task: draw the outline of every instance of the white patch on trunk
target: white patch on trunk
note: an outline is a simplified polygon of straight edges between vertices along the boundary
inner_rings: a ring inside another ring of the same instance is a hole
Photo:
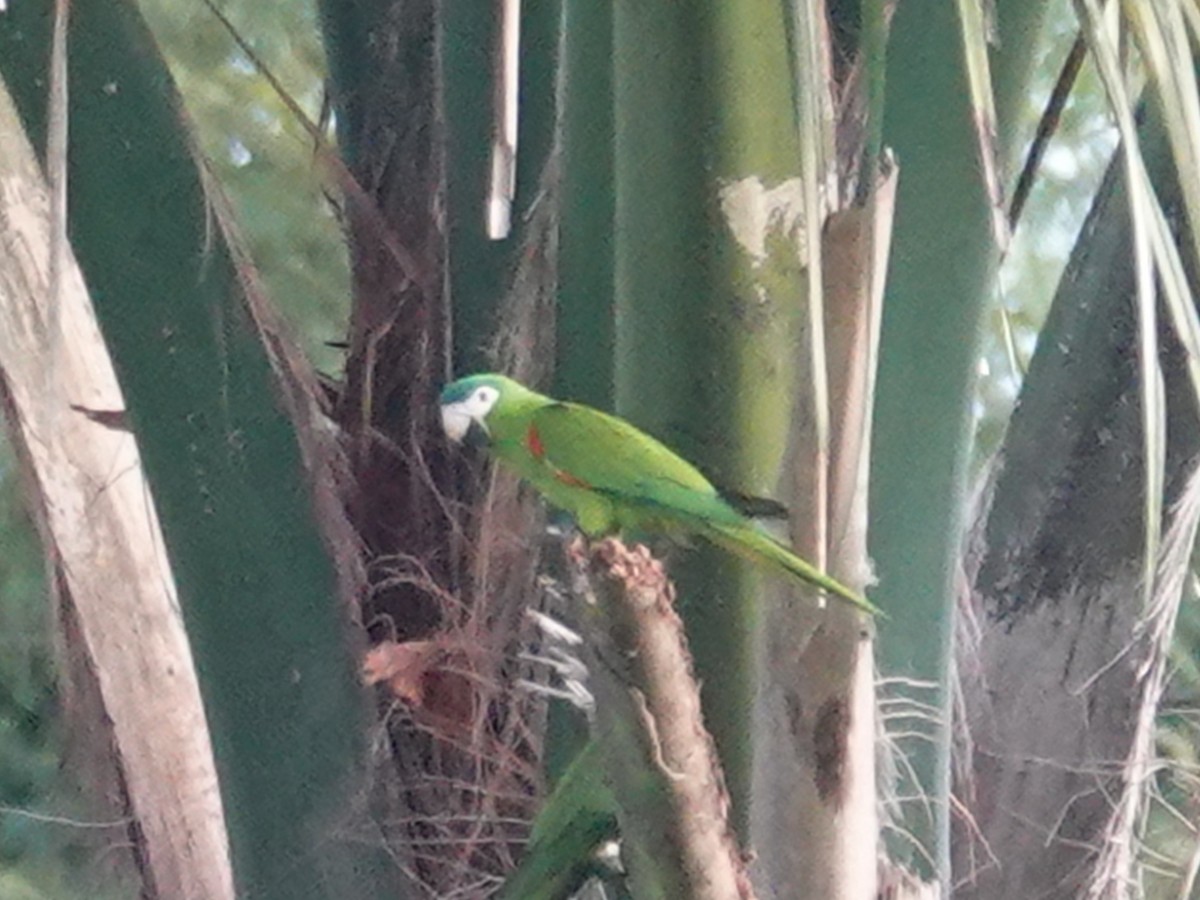
[[[767,260],[767,238],[772,232],[785,234],[795,242],[797,250],[803,260],[807,254],[803,187],[802,178],[792,178],[768,189],[756,175],[721,184],[718,193],[722,212],[735,239],[758,268]]]

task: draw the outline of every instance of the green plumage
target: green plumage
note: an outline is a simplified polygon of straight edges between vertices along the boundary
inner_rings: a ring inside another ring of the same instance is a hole
[[[464,431],[468,417],[485,431],[490,452],[540,491],[550,503],[571,513],[584,533],[593,538],[623,531],[694,533],[750,560],[773,567],[873,614],[879,611],[865,599],[795,555],[729,502],[700,471],[660,442],[621,419],[583,405],[558,401],[537,393],[502,375],[486,374],[467,377],[448,385],[442,395],[443,420],[451,433],[455,417]]]

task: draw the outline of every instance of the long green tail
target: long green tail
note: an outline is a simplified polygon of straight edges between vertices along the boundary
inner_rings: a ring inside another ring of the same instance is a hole
[[[793,553],[769,535],[752,525],[721,525],[710,523],[704,534],[713,542],[736,554],[755,562],[764,562],[775,565],[801,581],[818,588],[831,596],[849,603],[874,616],[887,617],[881,610],[865,598]]]

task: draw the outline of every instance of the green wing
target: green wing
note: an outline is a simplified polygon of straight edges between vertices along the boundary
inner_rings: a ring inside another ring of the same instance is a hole
[[[711,482],[693,466],[661,443],[625,421],[591,408],[570,403],[554,403],[534,412],[531,422],[541,442],[544,461],[554,469],[619,502],[651,506],[729,523],[744,521],[743,517],[721,498]]]
[[[733,507],[696,468],[655,439],[622,420],[590,408],[569,403],[552,403],[532,413],[527,443],[533,457],[546,465],[557,480],[609,497],[614,506],[671,518],[735,552],[775,567],[875,615],[879,611],[860,596],[800,558]]]

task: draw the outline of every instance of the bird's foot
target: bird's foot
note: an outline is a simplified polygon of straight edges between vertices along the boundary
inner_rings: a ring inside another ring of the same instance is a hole
[[[589,558],[589,545],[587,540],[581,532],[575,531],[565,544],[565,552],[569,561],[577,567],[581,568],[587,565]]]

